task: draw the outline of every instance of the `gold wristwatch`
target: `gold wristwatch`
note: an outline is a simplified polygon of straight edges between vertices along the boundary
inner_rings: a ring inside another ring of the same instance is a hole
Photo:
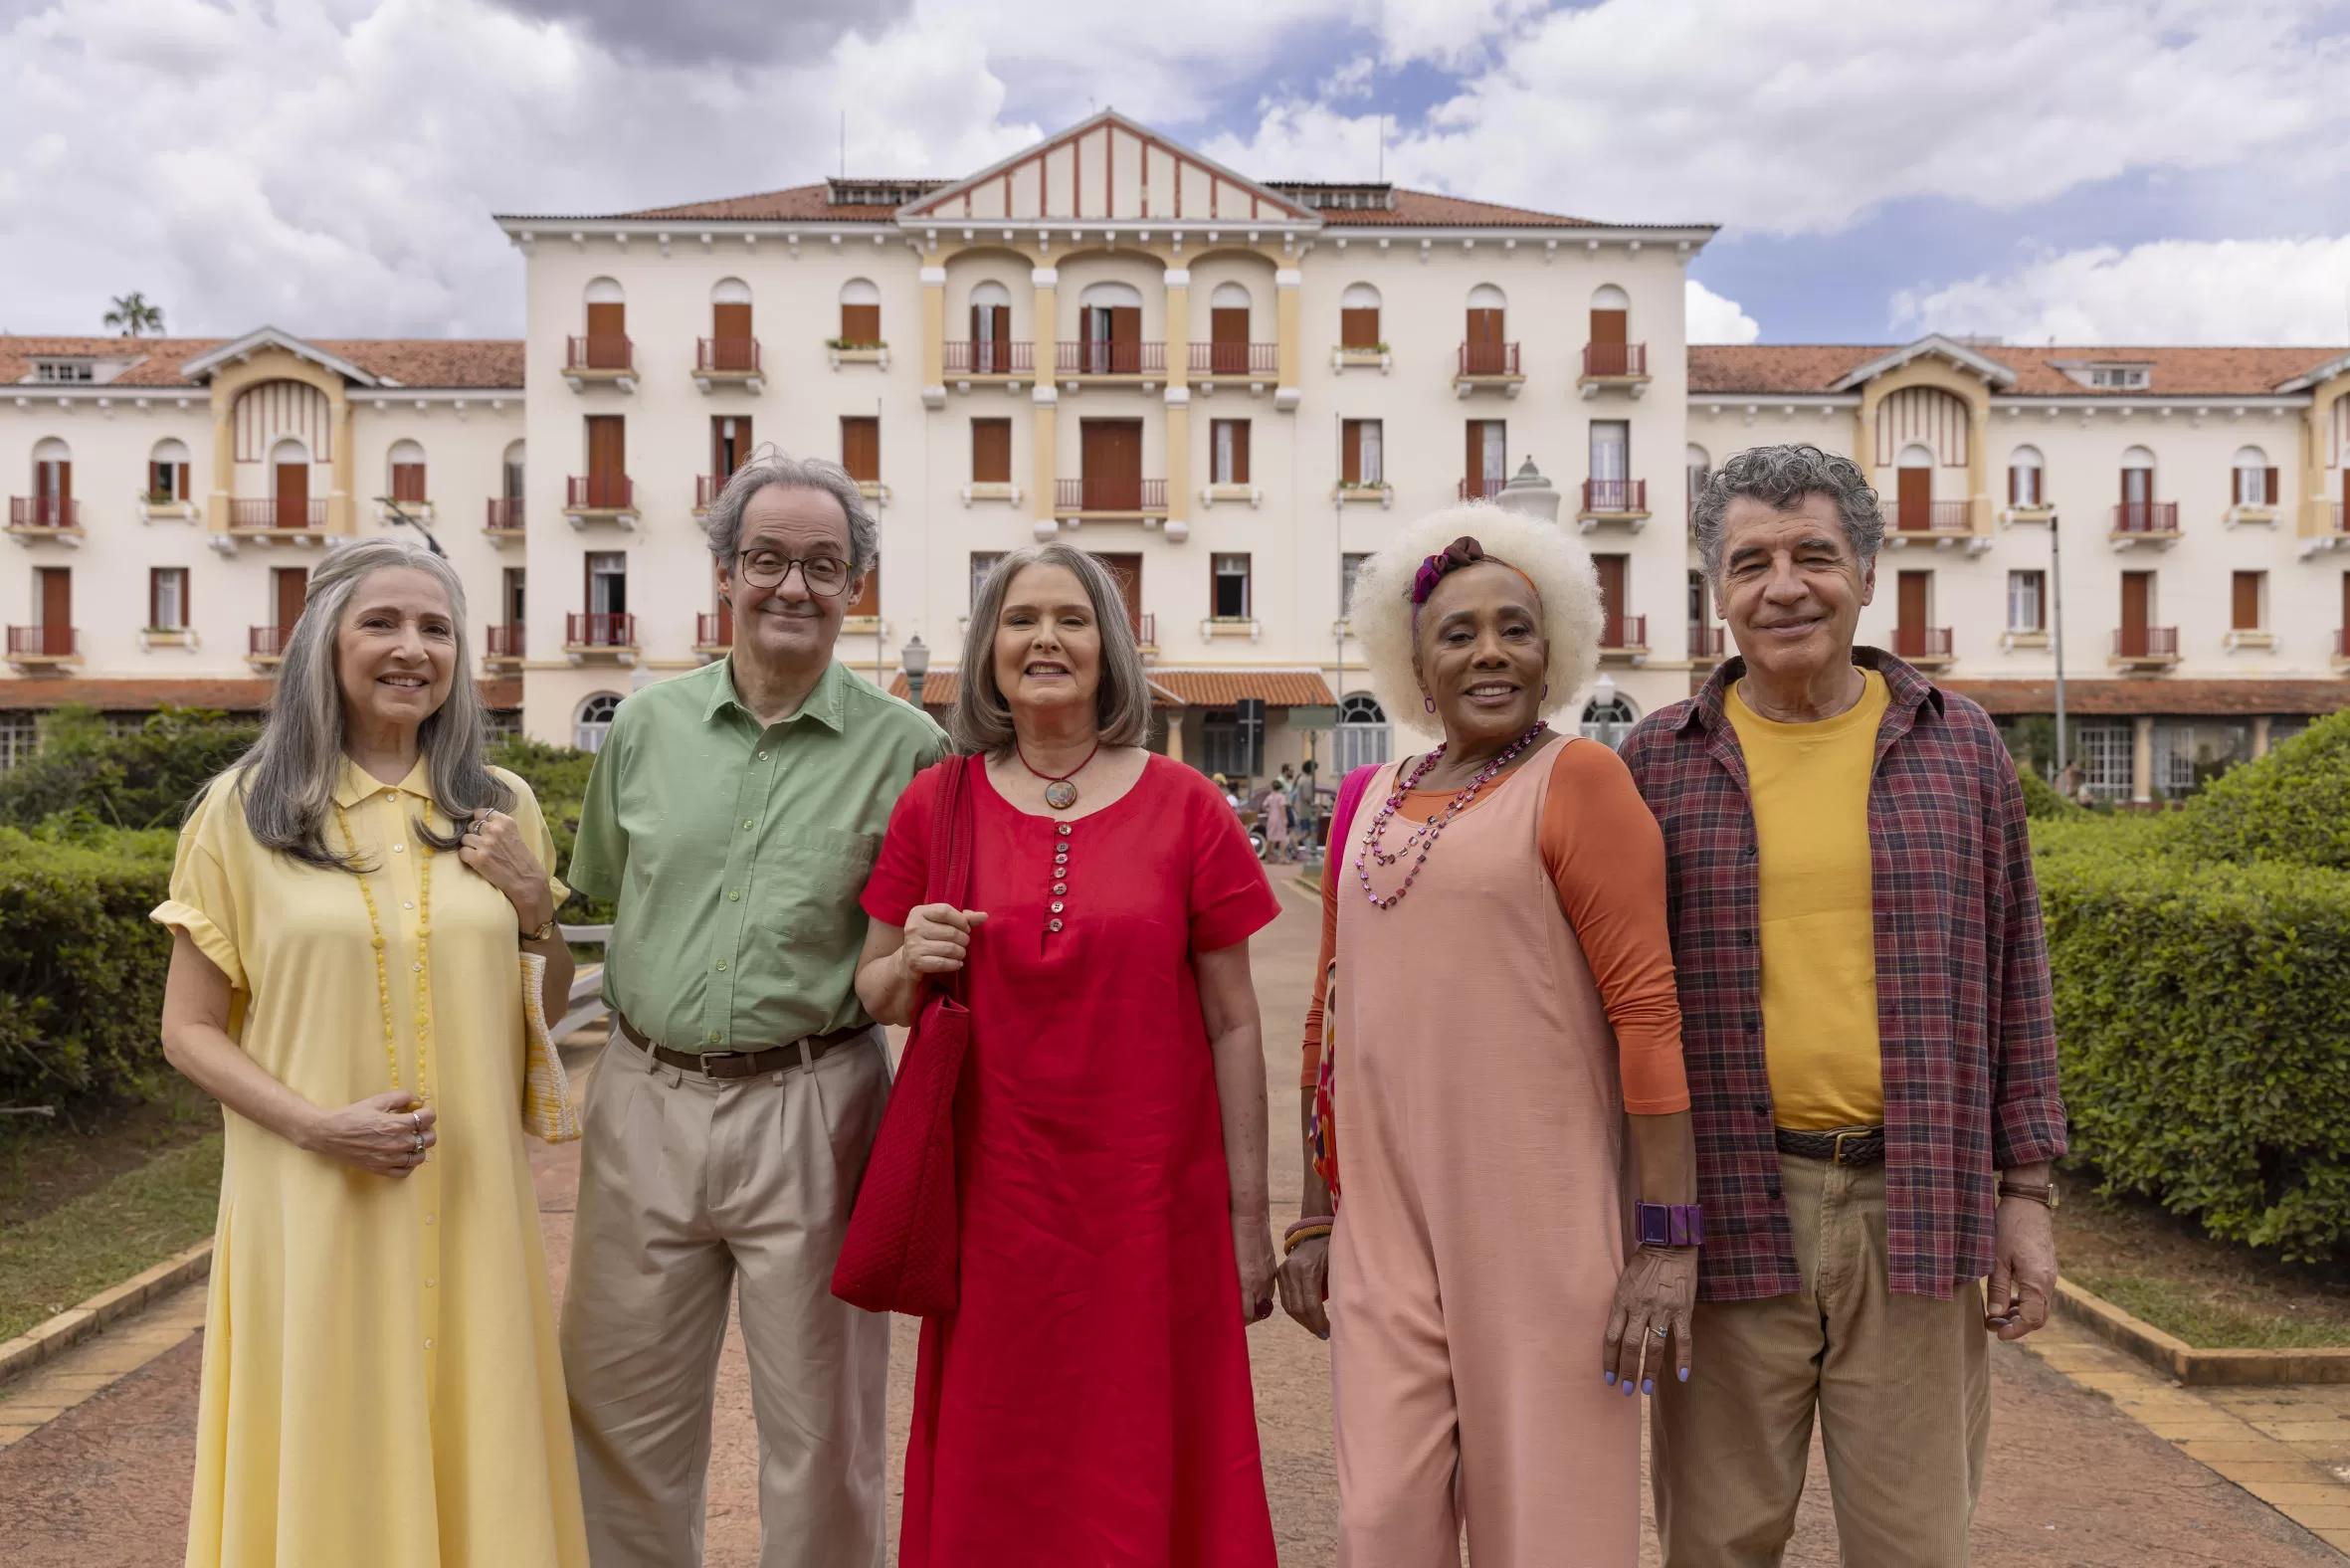
[[[540,942],[552,938],[556,933],[558,926],[555,916],[551,913],[547,920],[536,929],[521,931],[520,936],[524,942]]]
[[[2059,1200],[2056,1185],[2053,1181],[2045,1185],[2015,1182],[2003,1179],[1998,1182],[1997,1191],[2000,1198],[2014,1197],[2041,1203],[2053,1212],[2058,1208]]]

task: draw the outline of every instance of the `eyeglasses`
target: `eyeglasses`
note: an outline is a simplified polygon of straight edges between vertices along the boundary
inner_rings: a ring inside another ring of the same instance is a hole
[[[851,569],[848,563],[836,557],[821,555],[803,558],[787,557],[771,550],[738,553],[742,579],[749,585],[765,589],[780,588],[794,567],[799,568],[807,590],[814,595],[830,597],[842,593],[850,582]]]

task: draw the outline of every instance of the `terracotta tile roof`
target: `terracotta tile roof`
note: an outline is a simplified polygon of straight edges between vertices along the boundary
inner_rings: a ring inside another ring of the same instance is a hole
[[[787,221],[877,223],[893,221],[896,208],[882,205],[833,205],[828,202],[828,184],[821,182],[767,192],[600,216],[599,221],[681,220],[689,221]]]
[[[1395,206],[1391,209],[1328,209],[1321,212],[1324,224],[1335,227],[1378,226],[1425,227],[1600,227],[1595,220],[1399,187],[1394,190]]]
[[[69,704],[82,704],[112,711],[150,710],[165,705],[240,713],[258,712],[266,707],[277,683],[267,679],[171,679],[167,680],[36,678],[0,681],[0,710],[47,709]],[[485,702],[493,710],[512,710],[521,707],[522,684],[518,678],[479,681]]]
[[[1148,674],[1155,707],[1229,707],[1242,697],[1261,697],[1274,707],[1335,705],[1336,699],[1319,674],[1308,671],[1152,671]],[[960,689],[957,672],[933,670],[924,678],[923,707],[936,711],[952,705]],[[901,672],[891,679],[889,693],[906,700],[910,692]]]
[[[408,389],[522,389],[525,345],[518,339],[336,339],[314,338],[303,341]],[[122,387],[183,387],[195,385],[180,367],[232,340],[219,338],[160,338],[0,336],[0,388],[26,380],[37,358],[92,356],[105,358],[136,356],[138,361],[107,385]]]
[[[2110,716],[2152,714],[2198,717],[2248,716],[2256,714],[2321,715],[2350,707],[2350,681],[2164,679],[2139,680],[2087,680],[2066,682],[2066,709],[2069,716]],[[1966,695],[1996,715],[2054,714],[2054,682],[2041,680],[1941,681],[1943,688]]]
[[[2342,347],[2139,347],[1975,345],[1977,352],[2013,370],[2019,379],[2009,395],[2081,397],[2208,396],[2252,396],[2269,394],[2281,384],[2341,357]],[[1899,345],[1755,344],[1751,345],[1692,345],[1687,349],[1689,394],[1823,394],[1850,371],[1894,351]],[[2101,362],[2150,365],[2150,385],[2145,389],[2089,388],[2070,378],[2060,363]]]
[[[1335,706],[1337,699],[1319,673],[1311,671],[1280,670],[1217,671],[1154,670],[1150,673],[1153,684],[1171,691],[1188,705],[1206,707],[1229,707],[1243,697],[1263,698],[1270,706]]]

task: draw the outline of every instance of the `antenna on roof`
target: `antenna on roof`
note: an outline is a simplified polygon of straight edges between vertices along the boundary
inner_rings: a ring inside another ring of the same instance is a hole
[[[845,107],[840,112],[839,151],[839,168],[840,176],[845,182],[846,174],[846,112]]]
[[[1384,156],[1388,117],[1383,110],[1379,116],[1378,141],[1377,180],[1384,184]]]

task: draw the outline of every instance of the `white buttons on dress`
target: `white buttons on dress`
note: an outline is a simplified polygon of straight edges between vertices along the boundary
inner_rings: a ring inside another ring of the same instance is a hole
[[[1057,900],[1050,905],[1051,911],[1055,914],[1059,914],[1063,912],[1065,908],[1064,902]]]
[[[1049,921],[1048,928],[1050,932],[1059,933],[1064,929],[1064,920],[1055,918]]]
[[[428,1226],[436,1224],[436,1216],[430,1213],[424,1216],[423,1223]]]
[[[1067,893],[1068,887],[1066,882],[1056,882],[1053,886],[1053,891],[1057,896],[1062,895]]]
[[[1064,838],[1071,836],[1072,832],[1072,828],[1070,824],[1065,823],[1057,825],[1059,835]]]
[[[412,900],[403,900],[401,907],[405,910],[413,910],[414,904]]]
[[[434,1340],[428,1336],[423,1342],[423,1347],[428,1351],[434,1349]]]
[[[405,847],[404,843],[395,842],[391,847],[392,853],[400,853],[404,852]]]

